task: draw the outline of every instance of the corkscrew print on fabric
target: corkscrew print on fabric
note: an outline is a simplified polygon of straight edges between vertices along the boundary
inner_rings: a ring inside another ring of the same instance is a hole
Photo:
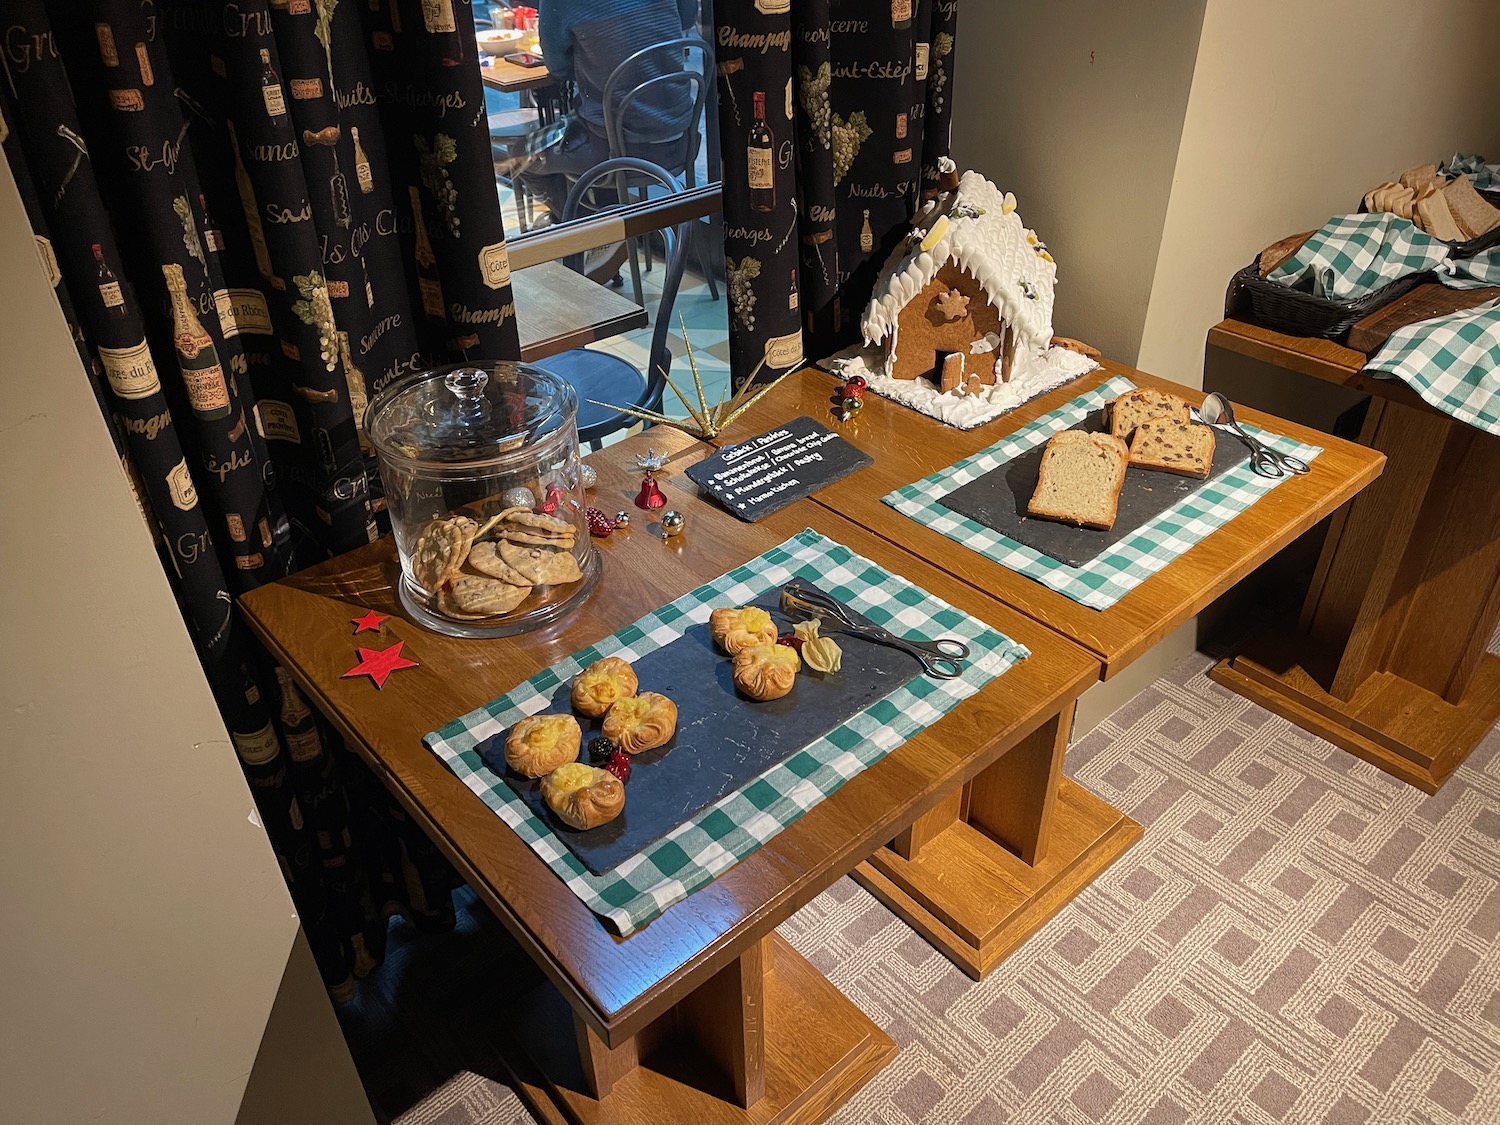
[[[879,264],[903,234],[924,191],[936,191],[938,158],[948,155],[951,83],[958,0],[715,0],[716,56],[722,150],[726,277],[729,292],[732,372],[741,383],[760,365],[763,379],[833,352],[855,340],[859,312],[870,294]]]
[[[211,684],[330,988],[344,996],[381,955],[387,907],[439,919],[452,910],[445,893],[452,877],[423,835],[393,817],[382,789],[341,748],[237,623],[232,597],[310,562],[367,543],[380,531],[381,499],[361,427],[367,398],[391,381],[439,361],[518,356],[518,341],[469,3],[464,0],[240,0],[236,3],[16,0],[8,5],[4,148],[52,281],[147,521],[154,531]]]

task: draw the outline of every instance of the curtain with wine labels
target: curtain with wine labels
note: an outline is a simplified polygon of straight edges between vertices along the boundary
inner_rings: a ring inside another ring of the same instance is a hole
[[[938,160],[948,154],[958,0],[715,0],[716,53],[723,166],[723,197],[732,379],[737,386],[754,376],[763,381],[857,341],[859,319],[883,261],[905,233],[922,197],[937,192]]]
[[[367,400],[384,387],[424,367],[463,359],[518,358],[519,345],[469,0],[11,0],[5,6],[4,152],[27,205],[43,268],[54,285],[174,589],[329,988],[340,999],[381,959],[388,912],[399,910],[421,924],[450,921],[453,872],[243,629],[233,609],[234,595],[374,539],[383,525],[379,477],[361,426]]]

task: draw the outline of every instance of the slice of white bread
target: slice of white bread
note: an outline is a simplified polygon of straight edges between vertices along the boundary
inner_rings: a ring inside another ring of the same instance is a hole
[[[1443,182],[1442,178],[1438,173],[1436,163],[1426,163],[1406,169],[1399,177],[1400,184],[1415,191],[1425,185],[1432,184],[1441,187]]]
[[[1126,392],[1110,402],[1110,426],[1112,435],[1127,442],[1139,423],[1147,418],[1160,417],[1175,418],[1185,423],[1191,420],[1190,407],[1186,401],[1168,393],[1148,388],[1137,388]]]
[[[1124,441],[1107,434],[1065,430],[1049,439],[1040,464],[1037,486],[1028,505],[1028,512],[1034,516],[1108,531],[1115,521],[1120,492],[1124,482],[1129,453]]]
[[[1451,215],[1468,238],[1472,239],[1488,232],[1500,223],[1500,212],[1480,195],[1466,175],[1460,175],[1443,187],[1442,192]]]
[[[1145,420],[1137,426],[1130,448],[1129,463],[1137,467],[1205,479],[1211,472],[1215,441],[1213,430],[1207,426],[1159,418]]]
[[[1429,186],[1420,190],[1415,204],[1418,224],[1431,236],[1446,241],[1466,241],[1466,236],[1454,219],[1448,207],[1444,193]]]

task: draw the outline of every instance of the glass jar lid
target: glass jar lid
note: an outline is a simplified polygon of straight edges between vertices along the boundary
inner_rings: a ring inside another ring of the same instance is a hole
[[[400,461],[473,467],[496,462],[567,430],[577,411],[576,393],[570,384],[550,372],[521,363],[504,361],[462,364],[432,369],[386,388],[370,402],[365,417],[365,433],[382,456]]]

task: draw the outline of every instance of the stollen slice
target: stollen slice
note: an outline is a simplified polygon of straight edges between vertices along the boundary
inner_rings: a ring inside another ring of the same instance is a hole
[[[1186,401],[1168,393],[1148,388],[1136,388],[1122,394],[1110,402],[1110,422],[1112,435],[1127,442],[1137,425],[1148,418],[1161,417],[1173,418],[1185,423],[1191,420],[1190,407]]]
[[[1115,521],[1120,493],[1124,483],[1129,451],[1124,441],[1108,434],[1066,430],[1054,435],[1048,442],[1040,463],[1037,487],[1028,504],[1028,512],[1033,516],[1108,531]]]
[[[1145,420],[1137,427],[1129,450],[1129,463],[1137,467],[1205,479],[1211,471],[1215,440],[1214,431],[1208,426],[1158,418]]]

